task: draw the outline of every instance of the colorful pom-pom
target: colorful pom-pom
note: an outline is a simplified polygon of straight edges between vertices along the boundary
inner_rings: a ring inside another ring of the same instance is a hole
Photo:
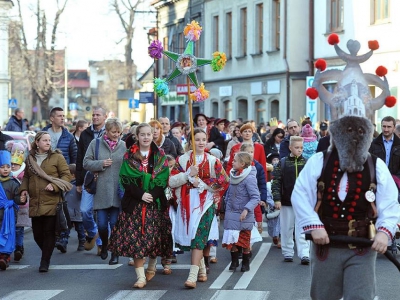
[[[209,96],[209,91],[205,90],[204,84],[202,83],[198,89],[192,93],[190,95],[191,100],[197,102],[202,102],[206,100]]]
[[[187,25],[184,29],[184,34],[187,40],[188,39],[190,41],[195,41],[199,40],[202,30],[202,28],[197,21],[193,21],[189,24],[187,24]]]
[[[339,36],[337,34],[333,33],[331,34],[330,34],[328,38],[328,42],[330,45],[334,45],[339,43]]]
[[[370,40],[369,42],[368,40],[368,45],[369,49],[374,51],[375,50],[379,49],[379,42],[376,40]]]
[[[379,66],[376,70],[375,72],[377,76],[383,77],[384,76],[387,74],[387,69],[383,66]]]
[[[148,48],[148,53],[151,58],[156,59],[160,59],[162,56],[163,48],[161,42],[157,40],[154,40],[150,45]]]
[[[154,78],[154,90],[159,97],[161,97],[166,95],[169,93],[169,89],[167,83],[165,79],[158,78]]]
[[[311,99],[316,100],[314,99],[318,98],[318,92],[315,88],[311,87],[307,89],[306,92],[306,96],[307,96]]]
[[[326,69],[327,65],[326,61],[323,59],[318,59],[315,63],[315,67],[321,71],[324,71]]]
[[[225,53],[221,52],[214,52],[213,54],[213,58],[211,64],[212,70],[215,72],[217,72],[223,69],[226,63],[227,59]]]
[[[393,107],[396,103],[397,101],[395,97],[393,96],[390,96],[386,97],[385,101],[385,105],[388,107]]]

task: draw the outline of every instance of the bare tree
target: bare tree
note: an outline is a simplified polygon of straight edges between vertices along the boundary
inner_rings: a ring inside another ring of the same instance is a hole
[[[133,83],[132,79],[134,74],[134,66],[132,56],[132,42],[134,34],[134,29],[133,25],[135,18],[135,12],[138,6],[142,1],[140,0],[135,1],[127,0],[112,0],[111,5],[117,14],[120,20],[126,35],[124,39],[126,39],[125,48],[125,59],[126,77],[124,81],[124,85],[125,89],[133,89]]]
[[[25,74],[31,84],[32,92],[32,100],[34,105],[39,102],[41,109],[41,115],[47,117],[49,112],[48,102],[52,96],[53,92],[62,78],[64,65],[63,60],[56,59],[56,51],[57,28],[59,24],[61,16],[67,4],[68,0],[55,0],[57,5],[57,9],[52,26],[50,41],[50,45],[47,45],[47,28],[48,26],[46,12],[41,6],[41,1],[37,0],[35,13],[36,19],[36,44],[33,50],[30,51],[25,31],[24,21],[21,9],[21,0],[17,0],[19,20],[16,24],[17,28],[10,37],[10,42],[12,43],[24,64]]]

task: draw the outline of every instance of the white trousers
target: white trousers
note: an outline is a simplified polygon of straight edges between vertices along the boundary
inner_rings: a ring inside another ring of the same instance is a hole
[[[293,231],[295,234],[295,238],[297,254],[300,259],[303,257],[309,257],[310,250],[310,246],[309,242],[305,240],[305,235],[299,233],[303,231],[297,225],[295,221],[295,217],[294,212],[292,206],[281,206],[280,219],[281,243],[282,253],[284,257],[294,257],[294,250]]]

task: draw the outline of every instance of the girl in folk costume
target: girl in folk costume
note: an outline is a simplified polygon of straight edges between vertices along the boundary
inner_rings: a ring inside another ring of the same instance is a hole
[[[207,281],[207,275],[203,255],[209,257],[209,247],[206,241],[213,240],[217,240],[219,235],[215,213],[216,208],[214,197],[228,182],[228,178],[219,160],[205,152],[207,141],[207,135],[202,129],[196,128],[194,133],[196,156],[196,164],[194,164],[194,158],[193,151],[188,151],[178,159],[175,169],[181,168],[182,172],[172,176],[169,181],[171,188],[177,188],[176,194],[179,195],[174,237],[176,242],[182,250],[192,250],[191,261],[191,266],[189,276],[185,283],[185,287],[190,288],[196,288],[196,281]]]
[[[224,230],[222,246],[231,251],[231,264],[228,270],[235,271],[239,264],[238,256],[241,248],[243,252],[243,257],[241,271],[244,272],[250,270],[249,262],[250,258],[250,250],[252,239],[251,233],[254,227],[255,220],[254,215],[254,208],[258,205],[260,197],[260,193],[257,186],[257,170],[252,164],[252,158],[250,154],[243,152],[238,152],[233,159],[233,166],[230,175],[230,186],[227,192],[224,203],[225,209]]]
[[[164,191],[167,185],[169,174],[168,162],[162,149],[159,149],[153,141],[153,134],[151,126],[146,123],[142,123],[136,127],[137,142],[130,147],[125,154],[119,176],[120,185],[124,192],[121,204],[122,210],[114,227],[111,234],[108,250],[118,256],[133,257],[137,280],[133,287],[142,288],[155,276],[157,256],[170,257],[172,253],[171,223],[168,214],[166,197]],[[144,268],[144,257],[150,257],[146,274]]]

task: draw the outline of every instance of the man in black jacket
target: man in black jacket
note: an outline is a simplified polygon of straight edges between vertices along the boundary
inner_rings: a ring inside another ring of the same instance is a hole
[[[0,131],[0,150],[6,150],[5,146],[6,142],[13,139],[12,137],[1,132],[1,128]]]
[[[106,112],[103,108],[94,106],[92,116],[92,124],[85,130],[81,133],[78,145],[78,149],[76,165],[76,180],[77,192],[82,193],[80,210],[82,214],[82,219],[84,227],[87,232],[86,241],[83,248],[88,251],[94,248],[95,242],[99,247],[102,243],[99,237],[97,225],[94,220],[93,211],[93,195],[88,193],[83,187],[86,171],[83,167],[83,161],[89,145],[93,139],[101,137],[104,133],[105,129],[105,122],[107,117]]]
[[[280,146],[279,155],[280,153],[280,159],[284,157],[286,157],[290,154],[289,145],[290,137],[293,136],[299,136],[300,131],[301,129],[299,126],[298,122],[292,119],[289,119],[286,127],[289,134],[281,143]]]
[[[394,134],[395,126],[395,119],[390,116],[386,116],[381,120],[382,133],[376,138],[372,142],[369,151],[370,153],[375,155],[383,160],[386,164],[391,174],[395,176],[400,179],[400,139]]]
[[[160,117],[159,120],[162,126],[162,129],[164,136],[172,141],[174,145],[178,156],[184,154],[184,151],[180,141],[178,141],[178,139],[174,137],[170,131],[171,125],[170,127],[170,122],[169,118],[165,117]]]

